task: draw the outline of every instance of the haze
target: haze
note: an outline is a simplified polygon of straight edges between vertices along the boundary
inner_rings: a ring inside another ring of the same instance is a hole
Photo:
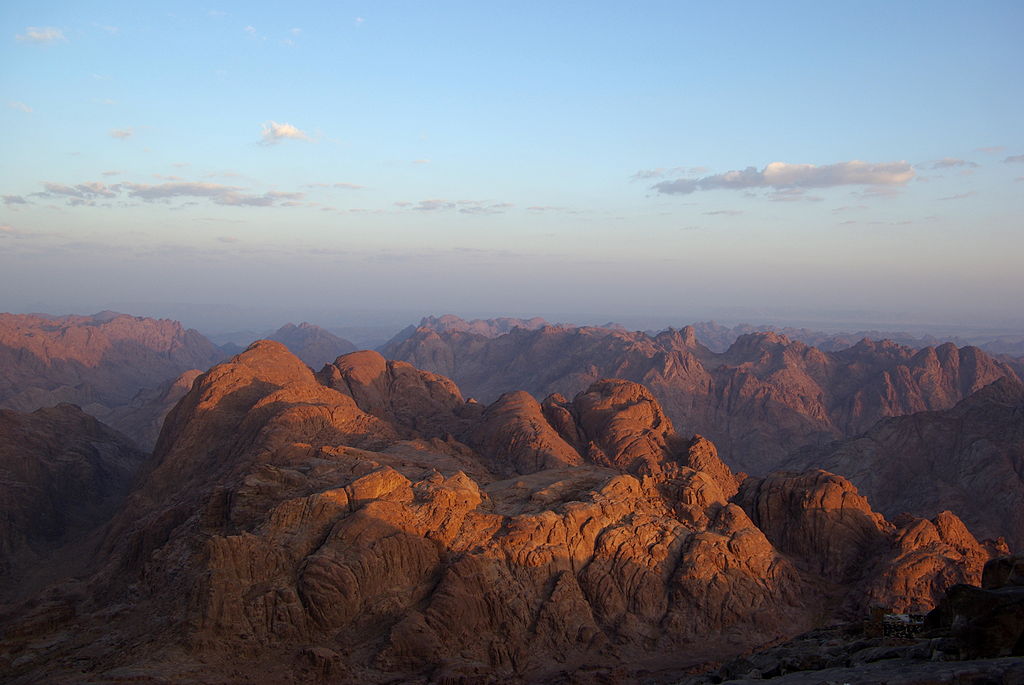
[[[1018,293],[1024,291],[1024,147],[1022,83],[1024,8],[1019,2],[706,4],[536,3],[222,3],[14,2],[0,8],[0,158],[0,310],[86,312],[112,307],[141,314],[181,316],[179,303],[247,310],[346,312],[371,323],[412,313],[516,314],[573,317],[673,317],[751,311],[786,319],[831,318],[1024,328]]]

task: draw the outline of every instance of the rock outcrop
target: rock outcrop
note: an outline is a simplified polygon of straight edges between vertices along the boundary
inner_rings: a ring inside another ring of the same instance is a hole
[[[1011,366],[973,347],[958,348],[950,343],[918,350],[888,342],[864,340],[849,348],[829,353],[769,331],[742,335],[723,353],[715,353],[699,343],[692,327],[652,335],[613,328],[548,326],[533,330],[517,328],[495,338],[462,330],[423,326],[404,339],[396,339],[381,349],[386,356],[453,378],[468,395],[490,403],[506,392],[522,389],[539,398],[556,392],[570,398],[601,378],[621,378],[645,385],[679,428],[704,435],[716,444],[727,465],[755,474],[765,474],[775,469],[788,453],[807,445],[821,445],[865,431],[882,418],[929,410],[945,409],[999,378],[1018,379]]]
[[[863,614],[867,601],[897,604],[911,574],[914,588],[940,587],[955,542],[968,551],[974,538],[955,521],[889,523],[872,511],[846,480],[823,473],[746,483],[721,462],[709,440],[680,436],[654,396],[639,384],[614,379],[595,382],[571,401],[553,395],[540,403],[523,393],[509,393],[487,408],[465,400],[451,380],[366,352],[345,355],[316,374],[278,342],[262,341],[201,376],[167,417],[147,474],[103,532],[90,575],[33,599],[4,621],[0,665],[14,683],[103,681],[119,677],[230,682],[333,681],[544,682],[581,668],[670,680],[696,664],[720,659],[799,632],[840,614]],[[965,580],[978,582],[981,570],[957,547]],[[890,559],[914,554],[917,563],[894,571]],[[937,537],[899,532],[933,525]],[[913,601],[927,602],[922,588]]]

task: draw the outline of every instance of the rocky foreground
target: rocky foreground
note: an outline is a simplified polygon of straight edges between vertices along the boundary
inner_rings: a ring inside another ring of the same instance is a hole
[[[0,670],[13,683],[205,682],[673,682],[703,667],[842,619],[857,619],[877,604],[897,612],[929,610],[957,583],[979,584],[984,563],[1006,549],[977,541],[955,515],[886,521],[846,479],[820,470],[743,479],[723,464],[710,440],[678,433],[657,400],[642,385],[622,380],[600,380],[570,400],[555,394],[540,402],[524,392],[507,394],[488,406],[465,400],[452,380],[368,352],[348,354],[315,374],[281,344],[263,341],[199,377],[166,419],[151,462],[115,516],[97,530],[79,573],[24,602],[6,604],[0,624]]]

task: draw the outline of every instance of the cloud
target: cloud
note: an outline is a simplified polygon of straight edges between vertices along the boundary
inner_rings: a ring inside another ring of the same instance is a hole
[[[744,213],[742,210],[715,210],[702,213],[705,215],[713,216],[717,215],[734,216],[740,215]]]
[[[49,182],[43,182],[45,191],[42,195],[51,197],[58,196],[70,197],[80,200],[90,201],[102,198],[109,198],[116,197],[119,189],[118,185],[108,186],[99,182],[87,182],[72,186]]]
[[[502,213],[515,206],[511,203],[503,202],[499,203],[488,201],[465,200],[461,201],[451,201],[443,199],[427,199],[415,203],[409,202],[395,202],[395,206],[405,209],[422,212],[456,211],[463,214],[478,215],[488,215]]]
[[[819,202],[824,199],[817,196],[808,195],[805,189],[801,188],[785,188],[774,191],[767,196],[772,202],[794,202],[798,201]]]
[[[317,183],[307,184],[303,187],[312,188],[330,188],[348,190],[361,190],[366,189],[366,186],[352,183],[340,182],[335,183]]]
[[[695,167],[682,167],[658,168],[638,171],[629,178],[632,180],[647,180],[672,176],[687,175],[697,175],[707,173],[708,167],[697,166]]]
[[[172,181],[159,184],[144,184],[128,182],[108,185],[98,182],[88,182],[72,186],[49,182],[43,183],[44,191],[33,195],[64,200],[71,206],[94,206],[97,200],[120,198],[133,199],[148,202],[164,202],[176,199],[206,199],[215,204],[226,206],[254,206],[259,207],[282,206],[298,206],[306,194],[300,192],[270,191],[259,194],[245,193],[245,188],[214,183],[181,181]],[[176,206],[181,207],[197,204],[194,202],[187,202]]]
[[[939,169],[961,167],[970,167],[975,168],[980,165],[970,161],[959,159],[946,157],[933,163],[930,169]]]
[[[971,191],[969,192],[961,193],[945,197],[937,198],[941,201],[952,200],[956,200],[968,198],[974,196],[977,192]]]
[[[134,130],[130,127],[122,129],[114,129],[110,131],[109,135],[114,138],[124,140],[129,138],[134,135]]]
[[[431,160],[426,158],[422,158],[420,159],[416,159],[411,162],[414,164],[428,164],[432,161]]]
[[[8,107],[19,110],[26,113],[33,113],[33,108],[26,104],[22,102],[18,101],[12,101],[8,103]]]
[[[239,238],[232,236],[218,236],[218,241],[225,243],[235,243],[239,242]]]
[[[913,168],[906,162],[871,163],[856,160],[822,166],[772,162],[759,171],[755,167],[697,178],[685,178],[663,181],[651,187],[659,193],[680,195],[715,189],[742,190],[753,188],[816,188],[846,185],[864,185],[879,186],[903,185],[914,176]]]
[[[279,123],[274,121],[270,121],[262,124],[262,143],[266,145],[272,145],[285,140],[302,140],[312,142],[311,137],[293,125],[286,123]]]
[[[61,29],[54,27],[30,27],[25,28],[25,34],[16,34],[16,39],[20,42],[30,42],[40,44],[45,44],[64,41],[67,40]]]
[[[243,188],[214,183],[196,182],[171,182],[155,185],[127,183],[123,184],[128,190],[128,196],[147,201],[156,201],[176,198],[191,197],[207,198],[216,204],[231,206],[257,206],[261,207],[272,206],[279,200],[286,199],[292,200],[304,197],[304,193],[292,193],[272,191],[258,195],[254,195],[242,193]]]
[[[1003,161],[1005,163],[1024,163],[1024,154],[1019,155],[1014,155],[1006,157]]]
[[[109,170],[101,172],[101,175],[106,176],[114,176],[119,175],[124,172],[122,172],[118,170]]]
[[[977,152],[990,153],[997,153],[1001,152],[1005,150],[1005,146],[992,146],[975,148]]]
[[[5,205],[25,204],[29,204],[27,200],[23,197],[19,195],[3,195],[2,200]]]

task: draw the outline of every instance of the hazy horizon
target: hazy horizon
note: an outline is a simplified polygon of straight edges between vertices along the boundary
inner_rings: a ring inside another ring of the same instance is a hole
[[[628,8],[610,3],[498,6],[459,2],[437,6],[316,3],[286,8],[262,3],[176,3],[171,7],[113,2],[12,3],[0,10],[1,155],[7,162],[0,174],[0,310],[87,314],[106,308],[139,315],[173,316],[194,327],[266,326],[305,319],[321,325],[386,326],[450,312],[467,317],[540,316],[555,321],[683,324],[707,318],[732,323],[882,327],[892,330],[1024,330],[1024,268],[1024,126],[1021,122],[1024,6],[1019,3],[801,3],[698,6],[659,2]]]

